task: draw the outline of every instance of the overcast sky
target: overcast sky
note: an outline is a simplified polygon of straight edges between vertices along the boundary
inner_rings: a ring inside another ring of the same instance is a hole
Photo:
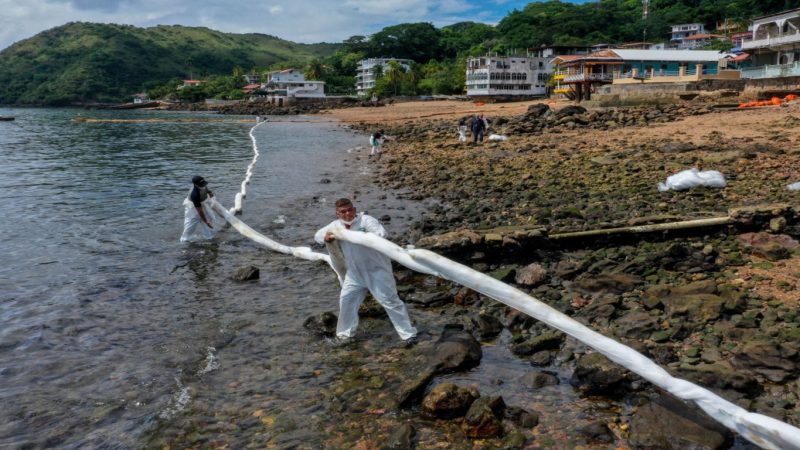
[[[406,22],[430,22],[438,27],[466,20],[495,23],[513,9],[521,9],[530,1],[512,0],[256,0],[238,2],[215,0],[0,0],[0,49],[4,49],[17,41],[31,37],[42,31],[72,21],[119,23],[147,27],[161,24],[168,25],[202,26],[226,32],[239,33],[257,32],[273,35],[287,40],[304,43],[327,42],[339,42],[353,35],[369,35],[386,26]],[[586,0],[571,0],[580,4]]]

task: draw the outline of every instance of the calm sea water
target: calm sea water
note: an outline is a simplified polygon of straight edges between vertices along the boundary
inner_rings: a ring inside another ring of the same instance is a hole
[[[220,400],[222,407],[236,408],[222,387],[256,376],[262,389],[312,391],[319,387],[295,372],[307,369],[308,353],[321,351],[319,343],[302,334],[302,320],[310,315],[335,308],[339,290],[329,268],[266,252],[229,229],[211,243],[179,244],[183,214],[182,203],[194,174],[204,175],[222,203],[230,207],[253,154],[248,131],[253,125],[252,118],[160,112],[87,111],[58,109],[0,109],[0,115],[16,115],[16,122],[0,122],[1,237],[0,280],[0,447],[99,447],[126,448],[143,446],[159,428],[180,427],[179,420],[186,409]],[[370,166],[344,167],[340,155],[367,140],[332,123],[312,118],[278,119],[255,129],[261,153],[245,202],[243,219],[252,226],[289,245],[310,245],[314,231],[332,219],[331,199],[353,193],[356,175],[370,177]],[[229,279],[236,267],[251,264],[261,267],[261,281],[239,285]],[[95,118],[164,119],[160,121],[132,123],[81,123],[71,120],[78,114]],[[208,122],[180,122],[176,119],[205,118]]]

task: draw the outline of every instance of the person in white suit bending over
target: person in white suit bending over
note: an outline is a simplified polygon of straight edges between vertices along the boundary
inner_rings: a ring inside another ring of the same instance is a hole
[[[355,335],[359,320],[358,315],[359,307],[369,291],[386,311],[398,334],[407,347],[416,344],[417,330],[412,325],[405,305],[398,295],[390,259],[377,251],[367,247],[339,240],[342,254],[345,260],[346,272],[340,295],[340,306],[336,334],[337,343],[349,343]],[[342,198],[335,202],[337,219],[315,233],[315,239],[319,244],[332,243],[335,239],[330,230],[343,229],[372,233],[385,238],[386,231],[376,218],[363,214],[357,214],[355,206],[349,199]]]

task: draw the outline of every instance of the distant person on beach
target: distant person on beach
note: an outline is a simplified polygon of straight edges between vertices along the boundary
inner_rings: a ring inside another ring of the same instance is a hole
[[[338,245],[345,261],[346,271],[339,299],[340,308],[336,332],[336,344],[345,344],[351,341],[355,334],[359,322],[358,311],[368,291],[386,311],[396,331],[407,347],[415,344],[417,331],[411,324],[406,307],[398,295],[390,259],[377,251],[367,247],[343,241],[336,241],[330,230],[339,229],[371,233],[384,238],[387,233],[377,219],[365,214],[357,214],[356,209],[351,200],[343,198],[336,201],[335,206],[337,219],[315,233],[315,241],[321,244]]]
[[[462,143],[467,141],[466,133],[467,131],[466,121],[463,117],[458,121],[459,141]]]
[[[483,142],[484,134],[486,130],[486,122],[482,116],[483,115],[475,115],[471,123],[471,130],[473,134],[473,143]]]
[[[215,217],[207,200],[212,198],[213,194],[204,178],[200,175],[192,177],[192,182],[193,186],[183,203],[185,208],[184,229],[180,241],[185,242],[201,238],[209,240],[214,237],[213,221]]]
[[[379,130],[370,136],[370,140],[371,150],[370,157],[375,156],[380,157],[382,153],[382,143],[385,137],[383,130]]]

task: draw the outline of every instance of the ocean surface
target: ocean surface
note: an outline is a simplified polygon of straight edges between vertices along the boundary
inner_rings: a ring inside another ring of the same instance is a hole
[[[327,351],[317,340],[303,334],[302,321],[310,315],[335,310],[339,290],[330,268],[266,251],[229,228],[211,242],[180,244],[184,201],[193,174],[203,175],[223,205],[230,207],[254,153],[248,133],[254,118],[191,113],[134,111],[89,111],[73,109],[0,109],[0,115],[16,116],[15,122],[0,122],[0,179],[2,183],[0,234],[0,434],[0,448],[39,447],[80,448],[136,448],[148,445],[157,434],[180,429],[183,415],[238,408],[250,396],[230,393],[230,387],[248,381],[266,392],[312,396],[327,378],[303,376],[315,370],[313,355]],[[346,166],[341,157],[368,139],[318,117],[275,118],[254,131],[261,153],[245,200],[243,220],[256,229],[287,245],[312,245],[314,231],[333,219],[332,200],[344,195],[370,196],[357,190],[372,173],[366,157],[360,166]],[[259,266],[261,280],[238,284],[229,278],[237,266]],[[97,119],[130,119],[134,121],[84,122],[72,120],[79,117]],[[397,211],[369,211],[375,215],[391,212],[396,222],[404,217]]]

